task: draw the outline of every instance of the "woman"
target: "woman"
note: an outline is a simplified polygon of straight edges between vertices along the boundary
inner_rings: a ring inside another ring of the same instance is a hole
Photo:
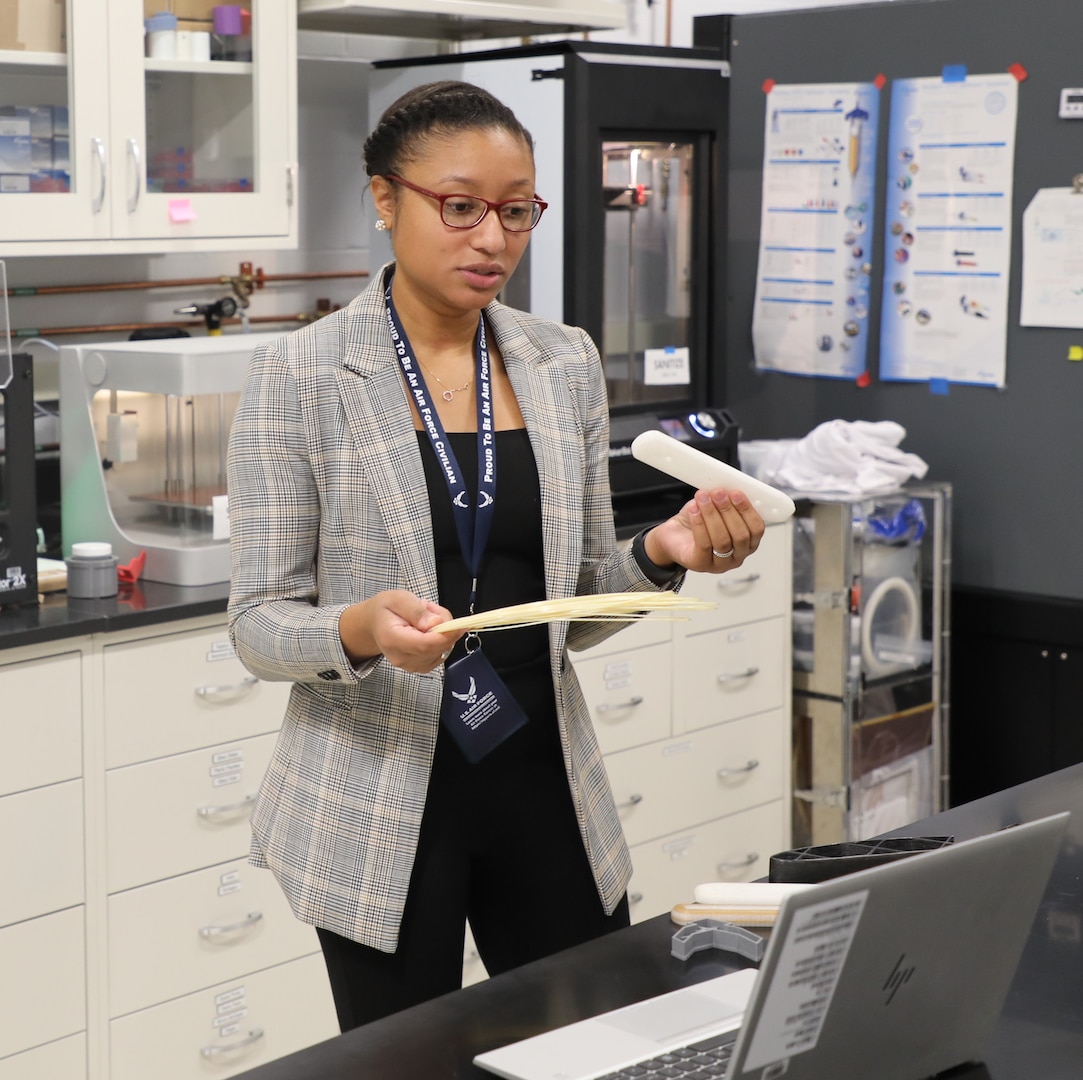
[[[617,549],[608,483],[608,410],[599,355],[585,333],[507,308],[494,300],[514,270],[546,205],[535,195],[532,139],[506,107],[477,86],[446,81],[413,89],[388,109],[365,144],[365,162],[380,227],[390,230],[395,258],[351,305],[256,353],[231,433],[229,472],[232,547],[231,632],[241,660],[260,678],[295,682],[279,738],[254,811],[252,861],[273,870],[298,917],[317,926],[343,1031],[459,986],[467,917],[483,961],[492,974],[626,925],[630,860],[588,713],[565,650],[590,645],[615,631],[613,624],[559,623],[467,638],[428,631],[455,616],[543,598],[677,587],[686,568],[719,572],[739,564],[759,543],[764,524],[743,494],[700,491],[681,513]],[[473,733],[456,719],[481,700],[497,710]]]

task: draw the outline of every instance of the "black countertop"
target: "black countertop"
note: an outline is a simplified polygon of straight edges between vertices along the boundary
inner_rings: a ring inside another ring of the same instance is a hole
[[[0,610],[0,651],[28,645],[51,642],[91,633],[123,630],[194,617],[225,613],[229,589],[228,582],[199,586],[178,586],[141,580],[133,585],[122,585],[116,597],[104,599],[75,599],[62,592],[47,594],[40,605]]]

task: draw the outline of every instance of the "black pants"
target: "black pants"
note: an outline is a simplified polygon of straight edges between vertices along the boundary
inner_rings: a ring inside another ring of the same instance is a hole
[[[318,930],[341,1029],[346,1031],[460,987],[467,918],[488,973],[493,975],[629,925],[626,897],[611,917],[604,913],[576,821],[564,767],[554,711],[532,709],[532,720],[476,765],[468,765],[450,739],[440,736],[397,951],[386,954],[322,929]],[[547,672],[537,692],[553,695]]]

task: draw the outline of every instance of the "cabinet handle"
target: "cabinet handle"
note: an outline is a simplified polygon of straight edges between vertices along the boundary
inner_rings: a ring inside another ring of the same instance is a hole
[[[634,696],[627,701],[615,703],[602,703],[597,706],[596,712],[603,714],[613,711],[633,708],[643,703],[644,700],[642,696]]]
[[[759,857],[758,853],[749,853],[745,859],[729,862],[724,861],[718,864],[716,869],[719,874],[723,874],[735,870],[743,869],[752,866],[758,861]]]
[[[139,145],[136,139],[128,137],[127,144],[128,155],[134,165],[135,190],[128,200],[127,209],[129,214],[135,213],[141,194],[141,155]]]
[[[246,816],[250,813],[257,797],[253,794],[246,796],[240,803],[218,806],[204,806],[197,809],[198,816],[206,820],[229,819],[242,815]]]
[[[199,936],[205,940],[217,942],[220,938],[251,929],[257,925],[263,918],[262,911],[253,911],[242,920],[236,923],[222,926],[205,926],[198,929]]]
[[[719,779],[726,779],[738,775],[749,774],[759,767],[760,763],[757,759],[749,759],[745,766],[739,767],[723,767],[718,769],[716,774]]]
[[[210,1060],[217,1060],[227,1055],[249,1048],[263,1038],[264,1032],[260,1027],[251,1030],[245,1038],[231,1044],[222,1046],[205,1046],[200,1049],[200,1053],[203,1058]]]
[[[641,803],[644,797],[640,794],[632,794],[626,801],[617,803],[616,805],[618,809],[632,807]]]
[[[732,578],[726,576],[722,576],[717,579],[718,588],[725,590],[736,588],[744,585],[748,585],[753,583],[760,579],[761,573],[754,572],[740,577]]]
[[[717,681],[721,684],[737,681],[753,677],[761,670],[756,666],[751,666],[742,672],[728,673],[721,674],[717,676]]]
[[[97,156],[99,164],[99,189],[92,202],[92,213],[97,214],[101,212],[104,202],[106,191],[107,165],[105,148],[103,140],[95,136],[92,140],[92,147]]]
[[[252,676],[248,676],[238,683],[215,686],[200,686],[195,689],[196,696],[205,700],[229,701],[234,700],[247,694],[259,684],[259,678]]]

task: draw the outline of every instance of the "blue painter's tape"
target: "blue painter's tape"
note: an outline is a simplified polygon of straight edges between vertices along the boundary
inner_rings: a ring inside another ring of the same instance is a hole
[[[967,74],[967,69],[966,65],[945,65],[942,71],[942,78],[944,82],[962,82],[966,80]]]
[[[934,378],[929,381],[930,392],[937,395],[947,396],[949,392],[949,385],[948,380],[941,378]]]

